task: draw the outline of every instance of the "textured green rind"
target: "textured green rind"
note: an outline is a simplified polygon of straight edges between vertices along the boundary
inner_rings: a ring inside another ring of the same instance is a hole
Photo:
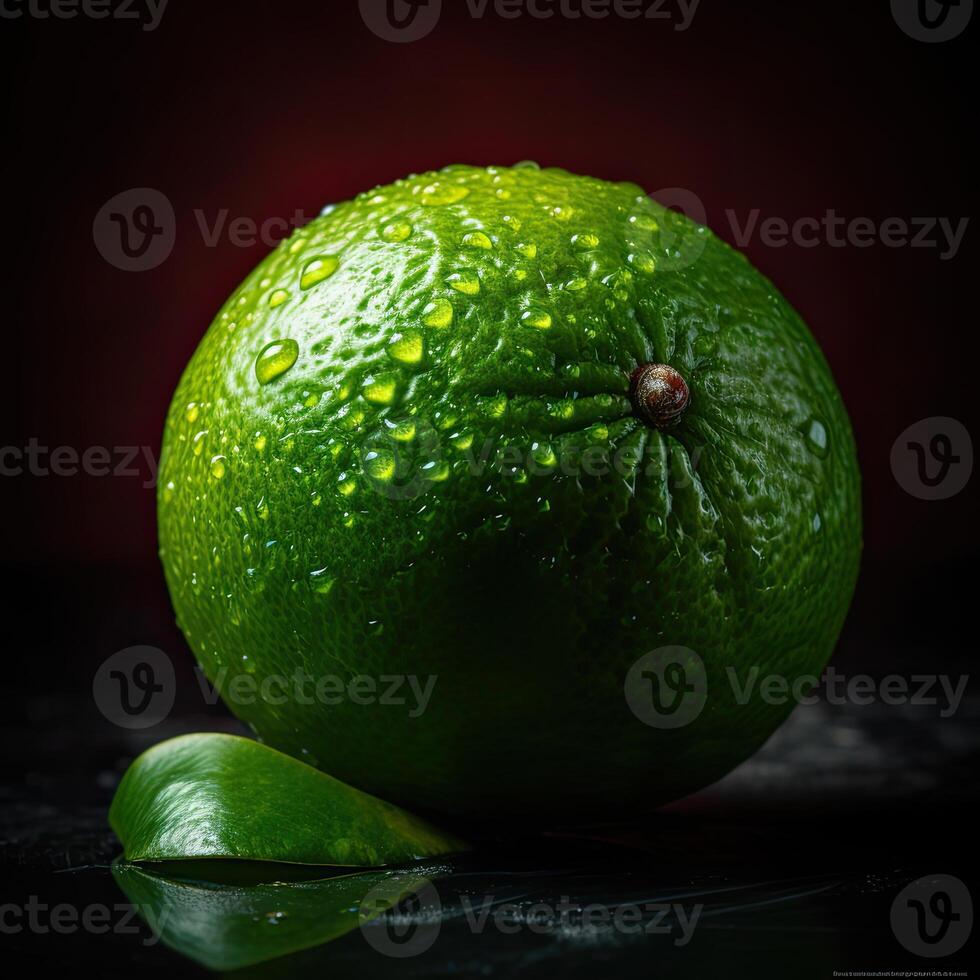
[[[338,206],[283,243],[257,267],[223,307],[180,382],[166,425],[158,512],[163,562],[180,623],[203,667],[234,710],[270,743],[360,788],[418,810],[555,823],[628,818],[712,781],[753,752],[788,714],[789,704],[736,703],[725,668],[794,676],[819,672],[831,653],[853,590],[860,550],[859,477],[850,425],[826,363],[804,324],[767,280],[713,234],[647,199],[640,189],[551,170],[456,167],[395,183]],[[418,718],[391,704],[243,703],[231,697],[231,677],[240,672],[291,676],[298,669],[312,675],[438,677],[430,704]],[[627,669],[640,655],[661,645],[684,645],[701,655],[708,672],[708,704],[695,722],[675,731],[646,727],[629,711],[622,692]],[[643,361],[668,361],[687,379],[692,400],[678,427],[663,435],[635,421],[626,397],[628,372]],[[539,465],[590,446],[643,452],[633,471],[598,476]],[[300,355],[292,369],[264,387],[256,382],[255,358],[270,341],[295,339]],[[300,289],[301,268],[322,254],[339,257],[339,270],[312,288]],[[474,476],[474,463],[510,446],[535,467],[488,466]],[[392,357],[393,342],[418,335],[425,351],[417,366]],[[427,326],[429,305],[445,299],[453,308],[451,326]],[[396,451],[400,468],[392,480],[379,479],[376,467]],[[413,228],[403,241],[386,241],[383,229],[398,221]],[[827,434],[825,451],[807,437],[816,419]],[[457,276],[480,281],[476,295],[452,288]],[[551,316],[548,330],[528,325],[527,312]],[[411,422],[417,438],[404,444],[391,437]],[[477,230],[491,239],[488,250],[463,237]],[[372,402],[381,385],[394,392],[391,404]]]
[[[297,760],[251,740],[223,734],[198,734],[178,737],[156,745],[135,760],[122,779],[109,810],[110,824],[124,845],[125,858],[132,861],[161,861],[192,858],[231,858],[304,864],[375,867],[465,850],[466,844],[392,805],[360,792]]]

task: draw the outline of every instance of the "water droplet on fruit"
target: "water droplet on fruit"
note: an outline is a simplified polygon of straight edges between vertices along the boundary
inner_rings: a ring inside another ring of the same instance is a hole
[[[516,250],[528,258],[535,258],[537,254],[537,247],[535,243],[531,242],[532,243],[521,243],[516,246]]]
[[[365,471],[370,478],[383,482],[389,482],[396,474],[396,460],[394,454],[387,450],[369,450],[364,457],[364,465]]]
[[[441,482],[448,478],[450,472],[450,468],[447,462],[439,460],[425,463],[421,468],[421,473],[423,478],[431,482]]]
[[[222,479],[226,473],[226,457],[222,455],[217,455],[212,458],[210,465],[210,474],[216,479]]]
[[[628,260],[631,265],[639,271],[647,274],[651,274],[655,271],[656,265],[654,258],[647,253],[633,253],[628,256]]]
[[[385,226],[380,233],[380,237],[385,241],[391,243],[403,242],[411,236],[413,229],[409,223],[402,221],[396,221]]]
[[[421,197],[421,203],[426,206],[441,206],[459,202],[469,194],[469,189],[459,185],[442,185],[434,182],[423,189]]]
[[[639,229],[653,232],[659,230],[658,222],[652,216],[643,214],[631,215],[629,219],[630,224]]]
[[[411,420],[404,420],[397,423],[391,431],[391,436],[397,441],[405,443],[410,442],[415,438],[416,432],[416,423]]]
[[[821,458],[827,457],[828,449],[828,434],[826,429],[822,422],[815,418],[811,418],[807,424],[805,432],[805,436],[808,448],[816,455]]]
[[[531,309],[524,312],[521,317],[521,321],[526,325],[542,330],[549,329],[552,325],[553,320],[550,314],[545,311],[535,309]]]
[[[390,404],[394,401],[397,389],[396,379],[386,376],[374,378],[368,378],[362,390],[362,394],[366,400],[375,404],[384,405]]]
[[[664,527],[664,520],[659,514],[651,513],[645,517],[645,523],[648,530],[655,533],[658,533],[662,531]]]
[[[339,267],[339,259],[333,255],[318,256],[311,260],[304,266],[300,281],[300,289],[306,290],[328,278],[336,272]]]
[[[448,327],[453,322],[453,306],[446,298],[439,298],[426,305],[422,312],[424,325],[433,327],[442,328]]]
[[[269,303],[270,308],[275,308],[281,305],[287,301],[289,297],[289,293],[283,289],[275,289],[270,296]]]
[[[310,577],[313,581],[313,587],[314,591],[320,594],[325,595],[329,594],[335,583],[336,579],[327,575],[328,569],[325,567],[310,572]]]
[[[532,443],[532,457],[537,466],[545,470],[552,469],[558,462],[557,458],[551,446],[547,444]]]
[[[485,413],[492,418],[501,418],[506,413],[508,405],[508,399],[505,394],[501,393],[485,400],[481,403]]]
[[[476,274],[468,271],[451,274],[446,281],[449,286],[457,291],[466,295],[475,295],[479,293],[480,289],[480,280]]]
[[[259,354],[255,363],[255,374],[260,384],[265,385],[280,377],[294,365],[298,357],[299,347],[295,340],[287,339],[270,342]]]
[[[200,412],[199,404],[192,402],[188,404],[185,413],[186,422],[193,423],[198,419]]]
[[[401,363],[412,365],[418,364],[422,359],[424,348],[423,338],[417,331],[410,331],[403,334],[396,334],[388,348],[389,355],[395,360]]]
[[[595,235],[588,232],[583,234],[577,234],[572,236],[571,241],[572,245],[576,248],[584,251],[596,248],[599,244],[599,238]]]
[[[462,237],[462,245],[477,248],[484,250],[489,250],[493,248],[493,242],[485,233],[477,231],[468,233]]]

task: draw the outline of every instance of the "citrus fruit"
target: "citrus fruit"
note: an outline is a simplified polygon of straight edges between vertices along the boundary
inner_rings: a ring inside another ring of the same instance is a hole
[[[562,824],[629,819],[715,780],[753,752],[789,713],[794,701],[762,690],[762,679],[818,674],[832,651],[852,593],[860,551],[859,478],[849,421],[825,360],[804,324],[767,279],[711,232],[651,200],[633,183],[612,183],[528,164],[507,168],[457,166],[397,181],[330,208],[275,249],[228,298],[181,378],[166,424],[159,496],[160,551],[179,622],[201,665],[231,707],[264,741],[370,793],[422,812],[515,824]]]

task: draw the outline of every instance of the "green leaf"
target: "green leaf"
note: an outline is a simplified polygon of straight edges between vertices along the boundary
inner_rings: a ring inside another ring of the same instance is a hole
[[[132,861],[161,861],[194,858],[222,858],[352,867],[374,867],[417,860],[467,849],[466,843],[403,810],[345,784],[296,759],[251,740],[225,734],[197,734],[178,737],[156,745],[134,761],[120,782],[109,812],[109,822],[123,844],[126,858]]]
[[[258,865],[270,880],[241,884],[249,870],[235,867],[235,862],[221,862],[226,869],[216,869],[204,860],[169,868],[166,877],[141,866],[116,862],[112,868],[114,879],[155,935],[166,945],[213,970],[233,970],[263,962],[334,940],[379,916],[403,898],[429,885],[429,877],[446,869],[421,868],[410,871],[371,871],[307,881],[290,880],[288,865],[275,869]],[[206,868],[206,878],[199,877],[194,871]],[[216,875],[225,882],[206,880]]]

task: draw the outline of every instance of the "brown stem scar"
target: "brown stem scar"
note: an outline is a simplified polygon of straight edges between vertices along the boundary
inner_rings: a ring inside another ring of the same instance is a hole
[[[690,392],[686,381],[673,367],[663,364],[645,364],[639,366],[631,373],[629,391],[635,415],[649,426],[660,429],[672,426],[679,420],[690,400]]]

